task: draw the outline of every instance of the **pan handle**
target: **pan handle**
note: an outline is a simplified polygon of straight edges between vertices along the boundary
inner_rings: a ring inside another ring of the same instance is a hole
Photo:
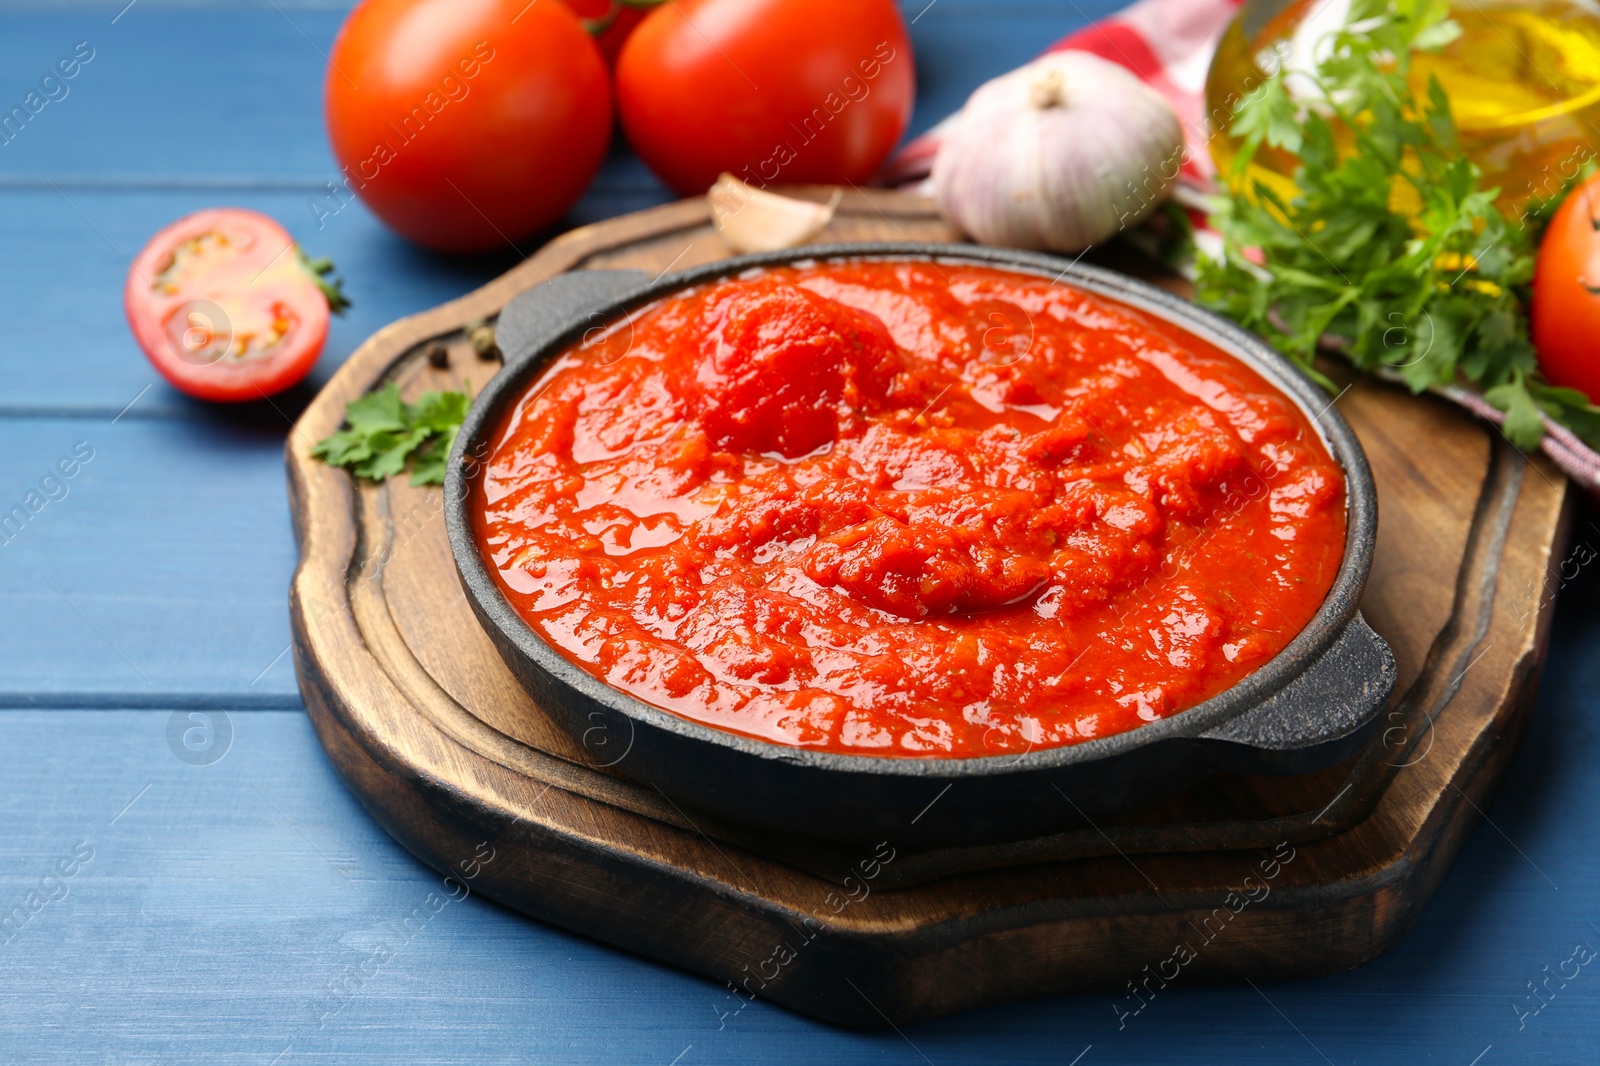
[[[512,368],[538,353],[546,344],[587,317],[598,327],[609,318],[605,310],[620,298],[650,283],[651,275],[641,270],[577,270],[557,275],[523,292],[510,301],[502,311],[496,325],[496,342],[503,354],[506,368]]]
[[[1396,664],[1390,648],[1358,612],[1335,642],[1302,674],[1257,707],[1201,735],[1210,748],[1216,769],[1249,774],[1301,774],[1325,768],[1347,759],[1367,743],[1396,681]]]

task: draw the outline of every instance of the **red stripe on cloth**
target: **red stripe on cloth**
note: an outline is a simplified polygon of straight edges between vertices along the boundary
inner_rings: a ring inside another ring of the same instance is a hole
[[[1084,27],[1051,46],[1046,53],[1072,50],[1088,52],[1127,68],[1143,80],[1150,81],[1156,76],[1164,73],[1164,66],[1142,35],[1132,28],[1118,22],[1114,18]]]

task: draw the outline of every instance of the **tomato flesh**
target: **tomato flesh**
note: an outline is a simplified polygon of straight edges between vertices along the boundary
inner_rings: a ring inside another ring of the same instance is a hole
[[[325,344],[331,314],[326,295],[306,268],[290,235],[274,219],[242,208],[205,209],[176,221],[153,236],[131,265],[124,292],[125,311],[135,337],[148,359],[169,383],[189,395],[210,401],[237,402],[259,399],[293,386],[310,372]]]

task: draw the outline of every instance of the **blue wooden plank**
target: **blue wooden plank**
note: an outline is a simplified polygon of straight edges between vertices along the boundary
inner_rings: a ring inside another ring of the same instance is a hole
[[[220,204],[248,207],[279,218],[308,252],[336,260],[354,307],[333,321],[326,351],[305,387],[280,402],[288,410],[297,410],[364,339],[385,325],[471,291],[520,261],[515,251],[464,259],[432,255],[390,234],[358,203],[318,224],[308,207],[311,191],[113,190],[69,187],[0,191],[0,244],[9,252],[0,262],[0,286],[14,295],[0,324],[0,369],[8,381],[0,413],[88,413],[112,417],[139,395],[129,417],[223,418],[213,406],[190,401],[166,385],[153,371],[129,334],[122,308],[122,291],[131,258],[160,227],[188,212]],[[662,198],[648,194],[592,195],[571,218],[577,223],[649,206]]]
[[[1599,857],[1584,843],[1600,834],[1600,777],[1595,776],[1595,665],[1583,665],[1582,690],[1553,689],[1508,785],[1410,937],[1394,952],[1354,972],[1290,984],[1204,989],[1171,985],[1120,1030],[1110,994],[996,1008],[907,1029],[866,1035],[840,1032],[759,1002],[725,1019],[731,1001],[722,987],[528,920],[474,897],[444,905],[430,921],[400,924],[444,886],[383,834],[339,784],[298,712],[232,713],[227,754],[208,765],[174,756],[167,711],[0,712],[0,750],[16,753],[0,783],[0,913],[58,896],[0,938],[0,1058],[9,1063],[80,1062],[273,1063],[334,1057],[349,1063],[663,1063],[832,1062],[1069,1063],[1088,1046],[1082,1066],[1181,1060],[1202,1063],[1433,1062],[1494,1063],[1577,1063],[1600,1035],[1600,982],[1592,965],[1552,991],[1540,1013],[1518,1017],[1538,1004],[1526,987],[1571,957],[1575,943],[1600,948]],[[46,877],[81,844],[94,854],[67,879]]]
[[[5,31],[0,34],[0,68],[14,73],[6,90],[20,102],[24,92],[82,40],[94,57],[0,154],[0,174],[13,175],[160,177],[182,181],[269,176],[319,182],[337,174],[323,135],[321,115],[324,61],[348,5],[261,4],[219,9],[220,5],[168,4],[142,0],[112,23],[122,4],[4,11]],[[984,3],[976,0],[901,0],[918,58],[919,92],[913,133],[955,109],[980,82],[1019,64],[1079,25],[1124,6],[1117,0],[1097,0]],[[638,178],[642,170],[614,171],[613,177]]]
[[[918,98],[910,132],[913,136],[962,106],[970,93],[979,85],[1034,58],[1054,42],[1088,22],[1102,18],[1128,5],[1120,0],[1074,0],[1020,4],[1003,2],[991,4],[976,0],[903,0],[900,6],[911,26],[918,76]]]
[[[286,424],[218,416],[207,421],[79,419],[0,419],[0,605],[0,703],[118,698],[143,702],[231,693],[236,701],[297,706],[290,658],[277,658],[288,643],[287,588],[295,557],[286,504],[281,447]],[[65,458],[71,470],[75,450],[92,456],[66,479],[57,465]]]
[[[114,26],[99,7],[5,15],[6,33],[0,33],[0,69],[42,70],[78,40],[94,38],[95,57],[71,83],[69,95],[44,109],[11,144],[0,147],[0,242],[11,252],[0,265],[0,287],[27,295],[0,324],[0,362],[9,383],[0,411],[117,411],[154,379],[128,336],[119,304],[128,261],[155,230],[183,213],[218,204],[237,204],[273,214],[309,249],[340,263],[356,307],[335,325],[311,385],[319,384],[370,333],[399,317],[428,308],[478,286],[516,261],[514,252],[461,259],[429,255],[392,236],[358,203],[327,217],[319,183],[338,176],[324,142],[320,116],[320,55],[295,27],[324,49],[340,19],[340,11],[167,9],[144,0]],[[999,18],[972,4],[943,0],[931,6],[906,4],[918,50],[920,88],[915,129],[957,108],[974,85],[1024,60],[1084,18],[1110,9],[1116,0],[1052,9],[1027,4]],[[596,184],[561,225],[584,224],[665,201],[670,197],[624,145],[617,145]],[[140,402],[137,416],[196,417],[196,407],[159,382]],[[220,39],[249,40],[247,49],[215,49]]]
[[[151,385],[128,415],[133,418],[160,416],[229,422],[226,410],[188,400],[159,380],[132,339],[123,316],[121,294],[131,258],[157,229],[185,213],[221,203],[255,208],[280,219],[310,254],[331,256],[338,263],[354,305],[346,316],[334,320],[326,350],[307,387],[281,403],[295,411],[365,338],[384,325],[470,291],[517,262],[514,254],[466,259],[430,255],[390,234],[360,205],[351,205],[318,228],[308,207],[309,191],[240,191],[220,195],[214,191],[43,189],[0,192],[0,242],[9,252],[0,263],[0,287],[27,297],[15,300],[0,325],[0,367],[9,383],[0,405],[6,412],[90,412],[110,418]]]
[[[0,69],[12,71],[7,110],[82,41],[81,55],[93,55],[71,80],[53,88],[53,97],[0,152],[0,173],[8,179],[48,177],[57,181],[77,177],[185,184],[278,180],[314,185],[339,177],[322,129],[322,86],[327,54],[345,12],[275,6],[222,10],[192,6],[170,7],[143,0],[112,25],[116,6],[5,12],[0,44]],[[904,0],[918,62],[919,90],[913,134],[958,107],[977,84],[1030,58],[1065,33],[1122,5],[1115,0],[989,5],[951,0]],[[600,185],[651,181],[641,167],[610,167]],[[216,47],[220,40],[249,41],[249,47]]]
[[[80,41],[93,56],[65,86],[66,95],[43,106],[13,142],[0,149],[0,166],[7,174],[94,175],[290,175],[320,181],[335,171],[322,133],[321,104],[324,58],[344,11],[260,7],[226,10],[201,7],[166,8],[143,0],[112,21],[122,6],[58,6],[42,11],[6,11],[0,41],[0,68],[9,72],[3,98],[8,109]]]

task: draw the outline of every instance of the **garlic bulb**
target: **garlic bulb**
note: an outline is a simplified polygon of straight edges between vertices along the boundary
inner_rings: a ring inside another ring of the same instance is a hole
[[[939,208],[948,220],[983,244],[1077,252],[1143,220],[1166,198],[1183,160],[1184,140],[1179,118],[1163,96],[1122,67],[1088,53],[1069,51],[1050,54],[989,82],[973,93],[937,152],[932,173]]]

